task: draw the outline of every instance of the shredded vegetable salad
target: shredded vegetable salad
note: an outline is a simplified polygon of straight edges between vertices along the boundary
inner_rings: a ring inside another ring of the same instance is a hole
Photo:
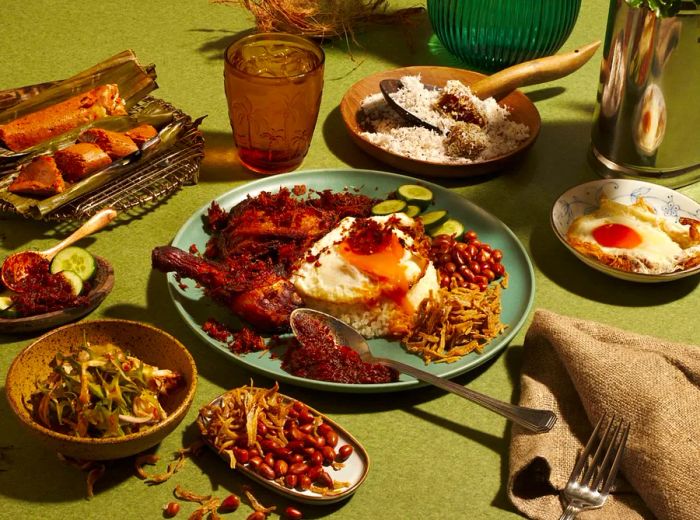
[[[31,397],[30,404],[34,418],[43,425],[55,431],[79,437],[117,437],[136,432],[164,420],[168,416],[159,401],[159,396],[163,396],[183,383],[181,375],[173,371],[149,365],[112,344],[91,345],[85,339],[82,345],[72,350],[70,354],[57,353],[51,364],[53,370],[48,379],[40,383],[37,390]]]

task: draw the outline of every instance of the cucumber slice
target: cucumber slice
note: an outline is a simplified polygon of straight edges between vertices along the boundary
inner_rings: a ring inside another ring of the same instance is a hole
[[[376,204],[372,207],[371,211],[373,215],[387,215],[396,213],[401,212],[405,209],[407,205],[405,201],[401,200],[386,200]]]
[[[5,293],[0,295],[0,313],[3,313],[8,310],[12,307],[14,303],[11,298],[10,294]]]
[[[78,275],[82,281],[89,280],[94,274],[96,270],[96,263],[94,257],[87,251],[81,247],[72,246],[61,251],[56,255],[51,263],[50,269],[52,273],[56,273],[64,271],[71,271]]]
[[[397,192],[400,199],[404,200],[409,204],[418,206],[424,209],[433,201],[433,193],[428,189],[419,185],[410,185],[402,185],[398,188]]]
[[[459,221],[452,219],[448,219],[430,232],[430,237],[436,237],[440,235],[453,235],[457,239],[461,237],[464,232],[464,227]]]
[[[424,227],[427,229],[441,224],[446,221],[448,216],[448,212],[444,210],[437,210],[435,211],[427,212],[423,214],[418,217],[423,223]]]
[[[15,306],[12,306],[4,310],[0,311],[0,318],[11,319],[13,319],[19,317],[19,313]]]
[[[70,270],[66,270],[59,273],[66,279],[71,286],[72,290],[72,293],[76,296],[80,295],[83,289],[83,281],[80,276],[76,273]]]
[[[418,206],[414,205],[407,205],[404,211],[405,214],[409,217],[414,218],[420,214],[422,209]]]

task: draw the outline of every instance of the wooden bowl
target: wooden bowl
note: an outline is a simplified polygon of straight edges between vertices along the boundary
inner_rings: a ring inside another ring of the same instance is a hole
[[[104,258],[95,256],[97,269],[92,282],[92,288],[87,295],[88,303],[80,307],[73,307],[38,315],[15,318],[0,318],[0,333],[7,334],[17,334],[33,332],[57,327],[77,320],[85,316],[97,308],[112,290],[114,283],[114,272],[110,263]]]
[[[185,416],[193,400],[197,383],[197,370],[193,359],[184,345],[172,336],[150,325],[126,320],[94,320],[63,326],[44,335],[25,348],[13,361],[7,374],[5,390],[12,411],[26,431],[51,450],[72,457],[85,460],[105,460],[121,458],[137,454],[154,446],[172,432]],[[84,336],[93,344],[111,342],[145,362],[164,369],[170,369],[182,374],[186,383],[160,401],[168,415],[165,420],[142,431],[115,438],[80,438],[56,432],[41,425],[35,421],[25,403],[37,389],[37,383],[46,379],[52,370],[49,364],[58,352],[68,353],[73,346],[82,344]]]
[[[526,125],[530,132],[529,137],[510,153],[482,161],[477,161],[467,164],[449,164],[411,159],[388,151],[374,144],[361,135],[363,131],[361,124],[361,103],[366,97],[380,92],[379,81],[386,79],[399,79],[404,76],[420,75],[423,82],[441,87],[449,80],[458,80],[468,85],[486,76],[477,72],[447,67],[421,66],[411,66],[377,73],[367,77],[354,84],[345,94],[340,105],[341,114],[347,130],[352,140],[364,151],[377,159],[398,169],[426,177],[458,178],[476,176],[501,170],[522,156],[534,143],[540,131],[541,119],[535,106],[522,92],[515,90],[498,103],[509,108],[511,120]]]

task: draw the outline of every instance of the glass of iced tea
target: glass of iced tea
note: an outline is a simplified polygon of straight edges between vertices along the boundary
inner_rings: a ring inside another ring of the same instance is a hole
[[[282,33],[258,33],[236,40],[225,52],[224,80],[230,120],[234,139],[242,165],[256,172],[270,174],[291,171],[300,165],[308,150],[316,123],[322,94],[324,65],[324,52],[319,46],[304,37]]]

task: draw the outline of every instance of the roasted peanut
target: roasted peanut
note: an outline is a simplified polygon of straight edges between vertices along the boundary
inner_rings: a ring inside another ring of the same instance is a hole
[[[285,460],[279,459],[274,462],[273,470],[274,469],[275,476],[279,477],[283,476],[287,474],[289,468],[288,464]]]
[[[350,445],[345,445],[341,446],[338,451],[338,454],[337,459],[342,462],[346,460],[350,457],[353,452],[353,447]]]
[[[292,464],[289,468],[289,473],[297,475],[304,474],[308,471],[308,466],[306,463],[302,462]]]
[[[230,512],[235,510],[239,507],[240,503],[240,499],[236,494],[231,494],[224,499],[221,503],[219,507],[219,511],[226,512]]]
[[[272,481],[275,477],[275,472],[267,463],[263,462],[257,466],[256,470],[258,474],[265,478]]]
[[[289,519],[292,520],[300,520],[304,517],[301,511],[291,506],[289,506],[285,509],[284,514],[284,516]]]

